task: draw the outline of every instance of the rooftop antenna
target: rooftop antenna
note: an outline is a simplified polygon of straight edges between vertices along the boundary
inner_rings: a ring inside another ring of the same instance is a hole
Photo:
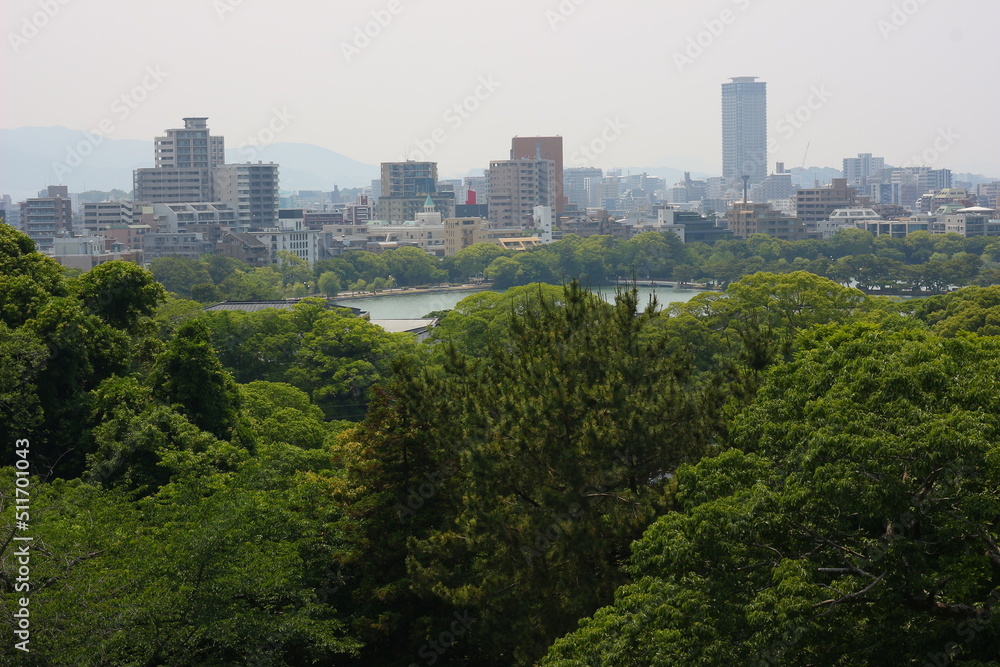
[[[742,178],[744,185],[744,192],[743,203],[746,204],[748,203],[748,183],[750,176],[748,175],[744,175],[740,178]]]

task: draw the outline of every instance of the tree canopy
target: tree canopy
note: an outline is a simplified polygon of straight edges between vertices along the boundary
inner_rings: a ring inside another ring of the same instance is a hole
[[[787,242],[769,238],[684,244],[672,235],[567,237],[526,253],[475,245],[442,262],[413,247],[376,254],[354,250],[308,267],[290,257],[277,267],[253,268],[226,257],[156,260],[152,272],[118,261],[71,273],[34,250],[28,237],[0,224],[0,550],[0,606],[8,629],[30,595],[31,651],[15,664],[44,665],[487,665],[1000,665],[1000,407],[1000,294],[989,282],[1000,273],[1000,248],[988,240],[925,233],[898,240],[851,231],[826,241]],[[358,285],[373,291],[482,274],[511,288],[468,295],[425,340],[388,332],[319,297],[253,312],[205,311],[205,302],[223,298],[267,299]],[[682,304],[641,303],[627,277],[710,282],[719,287]],[[16,588],[22,572],[18,522],[30,523],[30,591]],[[871,296],[856,288],[925,294],[929,286],[942,293],[924,300]],[[585,286],[610,279],[622,283],[612,304]]]
[[[600,654],[603,664],[629,665],[706,664],[872,665],[921,663],[930,655],[939,663],[996,664],[1000,627],[991,611],[1000,600],[1000,500],[999,413],[994,398],[1000,344],[970,337],[945,340],[919,329],[893,330],[870,324],[822,327],[812,333],[792,363],[774,369],[757,398],[733,425],[732,450],[678,471],[678,510],[658,519],[635,545],[628,571],[634,581],[618,590],[615,603],[582,623],[580,629],[555,644],[543,665],[574,665]]]

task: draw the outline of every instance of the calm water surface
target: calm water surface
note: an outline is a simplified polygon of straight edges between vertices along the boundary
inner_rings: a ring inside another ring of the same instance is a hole
[[[403,293],[371,298],[338,300],[343,304],[369,312],[372,319],[420,319],[430,312],[453,309],[459,301],[475,293],[471,291],[449,291],[432,293]],[[639,287],[641,307],[647,303],[650,296],[655,293],[660,304],[688,301],[700,292],[696,290],[680,290],[663,287]],[[615,287],[599,288],[602,296],[609,301],[614,301]]]

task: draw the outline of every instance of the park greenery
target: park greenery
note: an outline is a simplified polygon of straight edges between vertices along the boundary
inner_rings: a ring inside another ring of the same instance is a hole
[[[308,271],[290,258],[278,268],[253,269],[224,258],[156,261],[151,271],[114,261],[80,275],[66,273],[11,227],[0,226],[0,602],[3,615],[0,664],[40,666],[323,665],[366,666],[647,665],[1000,665],[1000,288],[970,284],[989,275],[997,248],[982,241],[936,237],[890,244],[855,234],[795,245],[764,239],[688,248],[659,233],[620,243],[609,237],[573,238],[527,254],[476,245],[443,262],[413,254],[348,253]],[[206,312],[205,303],[220,298],[273,299],[380,279],[413,286],[481,274],[515,276],[510,290],[475,293],[446,313],[427,341],[385,331],[320,298],[303,298],[287,309]],[[940,284],[964,288],[918,300],[871,295],[819,270],[865,255],[906,267],[967,266]],[[725,265],[731,272],[709,280],[720,287],[680,304],[643,303],[628,282],[610,304],[585,287],[599,276],[665,277],[681,266],[689,280],[707,280],[700,267]],[[17,591],[15,476],[19,459],[30,469],[30,591]],[[14,650],[14,611],[30,598],[30,653]]]

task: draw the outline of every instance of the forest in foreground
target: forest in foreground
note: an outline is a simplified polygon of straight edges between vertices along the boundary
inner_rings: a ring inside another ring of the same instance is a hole
[[[871,296],[809,271],[755,272],[683,304],[642,303],[627,284],[610,305],[573,280],[473,294],[444,316],[428,341],[386,331],[313,298],[286,310],[210,313],[172,293],[135,264],[114,262],[71,276],[10,227],[0,226],[0,664],[40,666],[369,666],[931,665],[1000,666],[1000,288],[971,286],[942,296],[903,301]],[[19,609],[30,609],[30,652],[16,650]],[[30,533],[30,581],[20,583],[19,536]],[[27,470],[30,511],[17,500]]]

